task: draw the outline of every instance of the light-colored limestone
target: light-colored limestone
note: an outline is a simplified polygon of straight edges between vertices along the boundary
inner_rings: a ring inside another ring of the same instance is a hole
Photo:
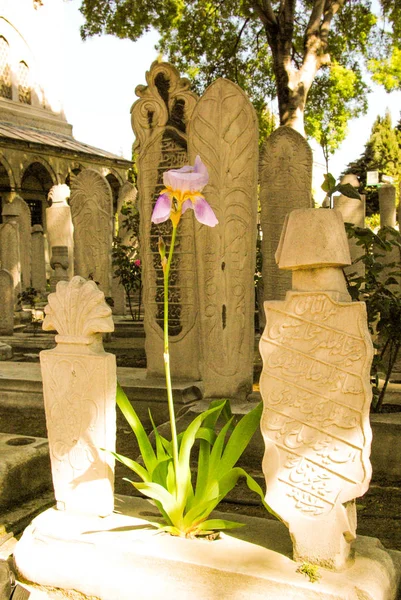
[[[14,304],[15,300],[14,293],[14,283],[13,278],[10,272],[1,268],[0,273],[0,335],[13,335],[14,319]]]
[[[263,233],[262,246],[263,261],[264,299],[269,300],[283,299],[287,290],[291,289],[291,277],[289,273],[280,272],[275,262],[274,257],[279,241],[286,214],[296,208],[309,208],[313,207],[312,190],[312,151],[305,139],[296,131],[290,127],[281,126],[268,138],[262,150],[260,164],[260,185],[261,225]]]
[[[70,188],[65,184],[59,184],[52,187],[49,192],[48,197],[52,204],[46,210],[46,214],[47,236],[49,245],[50,253],[53,246],[66,246],[68,249],[68,258],[69,262],[68,273],[69,278],[72,278],[74,271],[74,254],[73,227],[71,213],[71,209],[67,201],[70,197]]]
[[[16,195],[11,202],[18,208],[18,215],[17,220],[19,227],[20,250],[21,268],[21,286],[23,290],[31,286],[31,212],[29,206],[21,197]]]
[[[379,197],[380,217],[380,226],[383,227],[387,226],[395,228],[396,226],[396,190],[394,186],[389,184],[379,186],[378,193]]]
[[[111,288],[111,255],[113,228],[112,212],[113,208],[112,192],[109,184],[106,179],[93,169],[86,169],[73,179],[71,186],[71,195],[70,200],[72,219],[74,227],[74,273],[87,278],[92,277],[99,285],[105,296],[110,296]]]
[[[224,535],[217,541],[179,539],[148,528],[146,518],[155,511],[146,500],[118,496],[116,503],[118,512],[104,519],[80,517],[51,509],[35,518],[31,526],[26,529],[14,552],[18,569],[26,579],[46,585],[78,590],[88,595],[107,600],[152,600],[163,598],[167,600],[219,600],[229,598],[235,600],[359,600],[395,600],[400,577],[401,553],[386,551],[375,538],[358,538],[354,544],[356,558],[352,567],[342,574],[319,569],[320,580],[312,584],[304,575],[297,572],[298,564],[291,560],[291,543],[287,532],[281,523],[258,518],[216,513],[216,518],[230,518],[243,523],[247,526]]]
[[[32,287],[42,292],[46,291],[47,282],[46,275],[45,252],[43,233],[43,227],[37,224],[32,227],[31,234],[32,253],[31,276]]]
[[[373,352],[364,303],[351,303],[340,266],[349,263],[348,247],[341,214],[334,210],[312,209],[290,213],[277,256],[280,268],[293,269],[293,291],[288,292],[284,301],[265,302],[266,327],[260,343],[263,366],[260,387],[264,405],[261,427],[266,447],[263,463],[267,491],[266,500],[288,526],[293,540],[295,558],[335,569],[348,567],[352,558],[350,542],[355,538],[356,518],[354,499],[367,491],[371,475],[370,455],[371,435],[369,412],[371,397],[370,368]]]
[[[50,291],[55,293],[57,284],[60,281],[69,281],[68,272],[68,250],[67,246],[53,246],[50,264],[53,270],[53,272],[50,278]]]
[[[13,278],[14,286],[14,298],[16,303],[18,294],[21,292],[21,271],[20,248],[19,227],[16,219],[18,215],[15,214],[17,209],[10,202],[3,206],[2,214],[3,218],[3,223],[0,227],[0,267],[10,272]]]
[[[110,307],[104,302],[104,293],[100,292],[95,283],[76,276],[69,282],[58,282],[56,293],[48,296],[49,303],[45,310],[46,316],[42,326],[44,330],[58,330],[56,338],[57,348],[40,352],[43,387],[53,480],[58,508],[103,516],[113,511],[114,459],[109,451],[115,451],[116,422],[115,407],[116,381],[116,369],[115,356],[104,352],[101,333],[114,330]]]
[[[181,78],[176,68],[167,63],[155,61],[146,75],[147,86],[137,86],[136,93],[139,98],[131,108],[132,124],[136,139],[139,208],[141,216],[141,257],[143,269],[143,297],[146,340],[147,369],[149,376],[164,376],[163,343],[163,277],[157,242],[161,234],[168,248],[171,237],[171,221],[156,225],[150,223],[154,204],[163,186],[163,173],[168,170],[188,165],[187,140],[186,131],[197,97],[190,89],[190,81]],[[169,312],[171,369],[172,378],[199,379],[200,373],[198,308],[193,220],[188,213],[182,220],[178,230],[175,257],[171,270],[171,299]]]
[[[338,196],[334,196],[334,208],[342,213],[344,223],[351,223],[357,227],[365,228],[366,203],[365,195],[361,195],[360,200],[347,197],[343,195]],[[347,275],[355,272],[359,276],[363,277],[365,273],[365,268],[362,262],[355,262],[363,253],[363,249],[357,245],[355,239],[351,238],[348,241],[352,263],[356,263],[349,266],[345,267],[344,271]],[[344,184],[348,183],[352,185],[357,189],[360,185],[357,176],[350,174],[346,174],[340,182]]]
[[[220,222],[213,228],[196,223],[195,243],[196,247],[202,354],[201,376],[206,397],[245,397],[252,391],[254,343],[254,271],[257,228],[258,124],[256,114],[248,98],[238,86],[226,79],[217,79],[205,92],[198,102],[192,115],[189,128],[189,147],[191,164],[198,154],[209,170],[209,182],[203,192]],[[187,218],[194,219],[190,210]]]

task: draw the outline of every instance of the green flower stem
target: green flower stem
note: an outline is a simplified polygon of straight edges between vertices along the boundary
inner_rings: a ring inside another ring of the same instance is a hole
[[[169,347],[169,333],[168,310],[168,300],[169,278],[170,270],[174,248],[176,238],[177,226],[173,222],[173,227],[171,241],[167,263],[164,269],[164,359],[166,382],[168,404],[171,432],[172,440],[173,456],[174,470],[176,477],[178,470],[178,447],[176,425],[172,389],[170,368]]]

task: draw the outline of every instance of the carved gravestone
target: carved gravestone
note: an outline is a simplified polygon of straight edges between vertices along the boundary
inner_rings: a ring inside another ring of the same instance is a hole
[[[256,114],[247,97],[237,85],[225,79],[218,79],[208,88],[195,107],[190,124],[189,143],[191,163],[198,154],[207,167],[210,179],[203,193],[215,212],[219,222],[217,226],[212,228],[196,223],[196,245],[202,352],[202,378],[205,397],[245,397],[252,389],[254,341],[254,277],[257,222],[258,127]]]
[[[69,281],[68,272],[68,248],[65,246],[53,246],[50,264],[53,271],[50,278],[50,291],[55,293],[57,285],[59,281]]]
[[[15,196],[12,202],[18,210],[18,215],[17,220],[19,227],[20,248],[21,270],[21,286],[23,290],[31,286],[31,212],[27,203],[20,196]]]
[[[0,226],[0,263],[2,268],[10,272],[13,278],[14,286],[14,297],[16,303],[18,294],[21,292],[21,270],[20,249],[19,226],[17,222],[18,212],[19,209],[12,203],[8,203],[3,206],[2,212],[3,222]]]
[[[0,304],[1,308],[0,313],[0,335],[13,335],[14,319],[14,283],[13,278],[10,272],[4,269],[0,269]]]
[[[99,284],[100,288],[106,296],[110,296],[111,290],[111,257],[113,226],[112,209],[113,211],[112,192],[106,179],[93,169],[86,169],[75,177],[71,185],[71,195],[70,200],[72,220],[74,228],[74,271],[76,275],[80,275],[86,278],[90,277]]]
[[[283,299],[287,290],[291,288],[291,277],[289,273],[279,271],[274,258],[286,214],[297,208],[313,208],[312,189],[312,167],[313,159],[311,149],[305,139],[297,131],[287,126],[281,126],[270,135],[262,150],[260,165],[260,184],[261,226],[263,234],[262,244],[263,266],[262,272],[265,300]]]
[[[345,223],[351,223],[357,227],[365,227],[366,203],[364,194],[359,200],[342,195],[334,197],[334,208],[341,212]],[[355,273],[364,278],[365,273],[365,269],[364,265],[361,261],[355,262],[363,253],[363,248],[357,245],[355,238],[349,238],[348,240],[351,258],[353,264],[344,268],[344,272],[347,274]],[[348,183],[352,185],[357,189],[360,185],[357,176],[353,174],[347,174],[342,178],[341,183],[344,184]]]
[[[116,367],[115,356],[104,352],[101,333],[114,331],[110,308],[104,300],[104,296],[95,283],[76,276],[70,282],[58,282],[56,293],[49,295],[43,330],[56,330],[56,348],[40,352],[40,358],[53,482],[58,509],[103,516],[110,514],[114,507],[114,459],[110,452],[115,451],[116,421],[115,405],[116,387]]]
[[[43,229],[41,225],[37,224],[32,227],[31,234],[32,261],[31,266],[31,277],[32,287],[42,292],[45,292],[47,283],[46,275],[45,252],[43,232]]]
[[[46,210],[46,218],[47,232],[50,254],[53,246],[66,246],[68,249],[68,262],[69,260],[68,275],[70,279],[74,275],[73,228],[71,213],[71,209],[67,201],[70,197],[70,188],[65,184],[60,184],[52,187],[49,192],[48,197],[52,204]]]
[[[334,210],[293,210],[285,226],[277,255],[279,267],[293,272],[292,291],[288,291],[284,301],[265,301],[266,327],[260,342],[263,365],[260,388],[264,404],[261,427],[265,443],[263,466],[266,482],[266,501],[288,526],[294,546],[294,560],[304,561],[334,569],[344,569],[352,559],[351,542],[355,539],[356,515],[354,499],[367,491],[371,474],[370,456],[371,434],[369,411],[371,399],[370,372],[373,349],[368,329],[365,304],[350,301],[341,267],[351,262],[341,214]]]
[[[396,188],[392,185],[388,184],[386,185],[380,186],[378,192],[379,196],[380,218],[380,226],[382,227],[389,226],[395,228],[396,224]]]
[[[147,86],[137,86],[136,93],[139,98],[132,107],[132,125],[136,138],[136,145],[138,173],[138,201],[141,218],[140,229],[143,278],[144,327],[146,334],[145,348],[147,359],[147,372],[149,376],[164,376],[163,345],[163,276],[158,249],[158,237],[162,236],[168,248],[171,238],[171,221],[156,225],[151,223],[152,210],[159,194],[163,187],[163,173],[168,170],[188,165],[187,140],[186,129],[197,98],[189,89],[189,81],[180,77],[178,72],[172,65],[155,61],[146,75]],[[183,218],[178,230],[175,252],[170,274],[169,312],[171,369],[172,376],[178,378],[199,379],[198,303],[196,291],[196,268],[193,219]]]

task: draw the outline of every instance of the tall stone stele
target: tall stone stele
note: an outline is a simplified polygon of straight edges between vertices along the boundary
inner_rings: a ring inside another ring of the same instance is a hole
[[[291,289],[291,275],[287,272],[279,271],[274,257],[286,215],[293,209],[313,208],[312,189],[312,169],[313,159],[312,150],[303,136],[289,126],[281,126],[270,135],[263,147],[260,160],[260,200],[261,210],[260,221],[263,234],[262,243],[263,266],[262,271],[264,300],[283,300],[287,290]]]
[[[368,329],[365,303],[351,302],[341,268],[351,262],[341,213],[324,208],[292,211],[285,224],[276,256],[280,268],[292,271],[292,290],[287,293],[284,301],[265,301],[266,327],[260,342],[263,365],[260,388],[264,404],[261,427],[265,443],[263,466],[267,487],[266,501],[288,526],[293,542],[294,559],[334,569],[345,569],[352,561],[351,543],[356,537],[355,499],[367,491],[371,475],[370,454],[371,436],[369,409],[371,400],[370,371],[373,349]]]
[[[66,246],[68,249],[68,275],[71,279],[74,274],[73,227],[71,213],[71,209],[68,204],[68,200],[70,196],[70,188],[65,184],[59,184],[52,187],[49,192],[48,198],[51,202],[51,206],[46,209],[46,215],[47,235],[49,246],[49,252],[51,255],[53,246]]]
[[[253,107],[246,95],[237,85],[226,79],[220,78],[210,85],[196,104],[189,126],[189,145],[191,164],[198,154],[208,168],[209,182],[203,192],[220,222],[213,228],[196,223],[195,245],[196,249],[202,359],[201,372],[205,397],[235,397],[244,399],[252,391],[254,347],[254,277],[257,223],[258,149],[258,121]],[[192,210],[183,216],[192,218]]]
[[[21,291],[21,270],[20,247],[20,243],[19,226],[17,221],[19,214],[19,207],[12,202],[8,202],[3,205],[2,212],[3,223],[0,226],[0,258],[1,268],[5,269],[11,273],[13,279],[14,291],[14,300],[17,302],[18,295]]]
[[[101,333],[114,331],[110,308],[104,300],[104,296],[95,283],[76,276],[70,282],[62,281],[58,283],[56,292],[49,295],[43,325],[44,330],[56,330],[56,348],[40,352],[40,358],[53,481],[58,510],[72,510],[91,515],[106,516],[112,512],[114,507],[114,459],[110,452],[115,450],[116,424],[115,402],[116,392],[116,367],[115,356],[104,352]]]
[[[11,273],[5,269],[0,269],[0,335],[13,335],[14,319],[14,303],[15,299],[14,292],[14,282]]]
[[[177,169],[189,164],[187,148],[187,128],[197,97],[190,89],[190,81],[181,77],[177,69],[168,63],[154,61],[146,75],[147,86],[139,85],[135,91],[139,98],[131,108],[133,130],[136,138],[135,149],[137,153],[138,183],[138,207],[141,215],[140,228],[145,338],[145,348],[147,360],[147,376],[152,377],[164,377],[163,340],[163,317],[164,311],[163,288],[163,274],[157,241],[161,235],[169,248],[172,229],[170,220],[157,225],[151,222],[151,217],[156,200],[164,187],[163,180],[164,171]],[[173,262],[171,266],[169,293],[169,319],[171,374],[176,379],[200,379],[199,322],[193,218],[183,218],[178,229]]]
[[[85,169],[74,178],[71,185],[71,195],[70,200],[72,220],[74,228],[74,273],[85,278],[91,277],[97,282],[106,296],[110,296],[111,290],[112,269],[111,258],[113,231],[113,201],[111,188],[106,178],[93,169]]]

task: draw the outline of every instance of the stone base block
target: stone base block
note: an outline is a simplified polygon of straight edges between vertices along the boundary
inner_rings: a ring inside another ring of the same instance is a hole
[[[355,561],[349,569],[339,574],[319,568],[320,580],[313,583],[297,570],[300,565],[291,560],[291,542],[286,528],[279,522],[236,515],[223,515],[229,519],[243,521],[247,526],[215,541],[181,539],[158,533],[147,525],[155,509],[147,501],[123,496],[116,498],[116,512],[105,518],[91,517],[49,509],[34,519],[17,544],[14,555],[18,569],[25,579],[42,585],[77,590],[88,596],[94,596],[102,600],[154,600],[162,598],[166,600],[210,600],[228,598],[235,600],[297,599],[326,600],[395,600],[400,577],[401,553],[385,550],[377,539],[360,537],[355,542]]]
[[[50,467],[49,450],[47,439],[1,433],[0,438],[0,510],[21,504],[26,500],[34,497],[42,491],[50,489],[52,485],[49,467]]]

